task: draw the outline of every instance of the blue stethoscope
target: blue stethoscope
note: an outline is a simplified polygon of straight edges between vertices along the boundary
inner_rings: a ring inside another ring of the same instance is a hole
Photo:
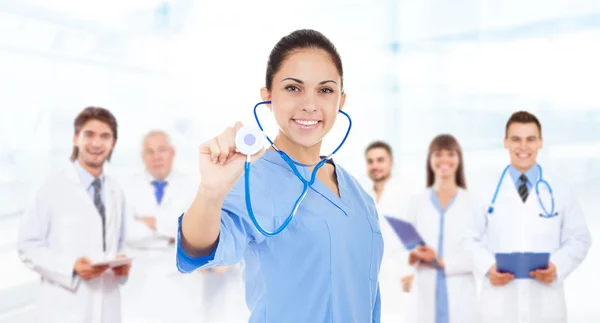
[[[551,218],[557,215],[555,212],[555,201],[552,189],[549,183],[543,179],[542,172],[542,167],[538,164],[537,166],[539,170],[539,178],[535,184],[535,189],[539,205],[540,205],[544,213],[539,215],[544,218]],[[539,187],[540,183],[546,186],[550,195],[551,199],[551,209],[549,213],[545,207],[545,206],[540,197],[539,191]],[[510,167],[510,165],[504,169],[497,185],[493,198],[490,205],[488,209],[488,214],[492,214],[494,210],[494,205],[501,186],[503,182],[505,176]]]
[[[295,202],[290,213],[284,222],[277,230],[270,232],[263,229],[258,222],[256,218],[251,204],[250,185],[251,155],[247,154],[247,160],[245,163],[245,198],[247,211],[250,218],[257,229],[260,233],[266,236],[273,236],[282,232],[289,224],[295,215],[298,209],[300,204],[307,194],[309,187],[313,185],[316,179],[317,172],[344,144],[350,132],[352,125],[352,121],[349,115],[340,109],[339,113],[343,114],[349,121],[348,129],[342,141],[331,154],[321,159],[321,161],[315,164],[304,164],[297,162],[292,159],[284,152],[278,149],[273,142],[264,131],[257,114],[257,108],[261,105],[268,104],[272,101],[264,101],[254,105],[254,116],[257,124],[260,130],[271,146],[291,168],[293,172],[303,184],[303,188],[302,192]],[[296,165],[303,167],[310,167],[315,166],[309,181],[304,178],[297,169]]]

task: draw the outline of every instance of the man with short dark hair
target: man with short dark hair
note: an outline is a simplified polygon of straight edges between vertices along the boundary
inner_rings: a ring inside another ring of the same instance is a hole
[[[110,159],[117,140],[117,123],[115,118],[107,109],[90,107],[83,110],[75,119],[71,163],[63,169],[47,178],[35,193],[34,198],[23,216],[19,232],[18,247],[19,256],[25,265],[41,275],[41,295],[37,312],[38,322],[53,323],[78,323],[83,322],[106,323],[117,323],[121,321],[119,285],[126,281],[131,264],[124,264],[111,268],[107,265],[96,265],[97,262],[125,257],[122,252],[125,235],[125,204],[122,191],[115,181],[103,172],[105,161]]]
[[[383,322],[405,322],[409,316],[408,295],[402,293],[410,291],[414,275],[407,261],[408,253],[385,218],[387,216],[403,218],[403,213],[404,204],[410,196],[410,191],[396,179],[392,178],[392,170],[394,165],[391,145],[382,141],[375,141],[366,148],[365,155],[368,175],[373,183],[368,191],[374,200],[380,215],[379,219],[384,243],[384,253],[379,276],[381,295],[381,317]]]
[[[520,110],[511,116],[506,124],[504,144],[510,155],[510,165],[489,186],[486,193],[493,202],[481,215],[476,217],[470,227],[466,247],[472,254],[477,275],[483,282],[480,297],[479,315],[482,323],[526,322],[531,323],[567,323],[567,315],[563,282],[585,259],[591,244],[591,237],[583,213],[577,200],[571,190],[555,176],[547,173],[537,161],[537,155],[542,146],[541,124],[533,114]],[[496,253],[531,252],[549,254],[549,262],[542,267],[529,271],[523,276],[516,276],[520,273],[498,269],[496,261]]]

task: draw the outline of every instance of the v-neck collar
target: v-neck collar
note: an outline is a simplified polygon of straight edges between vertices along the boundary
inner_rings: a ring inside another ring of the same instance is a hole
[[[326,162],[333,165],[336,176],[338,189],[340,194],[340,197],[336,194],[322,182],[317,178],[315,178],[315,182],[309,188],[324,197],[341,210],[344,214],[349,215],[349,209],[345,199],[350,193],[346,190],[347,185],[346,185],[345,180],[332,158]],[[271,149],[267,149],[265,153],[262,157],[265,161],[275,164],[293,173],[294,173],[292,169],[280,155],[281,154]],[[295,165],[298,172],[302,175],[305,180],[310,181],[312,171],[307,167]]]
[[[441,214],[444,215],[452,206],[455,202],[459,195],[461,191],[460,188],[459,188],[454,196],[450,201],[446,207],[447,208],[443,208],[442,204],[433,188],[430,188],[430,198],[434,208]]]

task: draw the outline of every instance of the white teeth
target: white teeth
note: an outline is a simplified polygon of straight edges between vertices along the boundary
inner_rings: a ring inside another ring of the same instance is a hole
[[[294,120],[296,123],[307,126],[311,126],[317,124],[318,122],[319,121],[314,121],[298,120]]]

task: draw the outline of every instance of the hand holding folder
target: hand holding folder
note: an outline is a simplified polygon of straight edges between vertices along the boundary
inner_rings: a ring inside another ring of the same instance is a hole
[[[557,275],[556,266],[551,262],[548,263],[548,268],[546,269],[538,269],[532,272],[531,271],[531,276],[535,279],[541,282],[549,284],[553,282],[556,278]]]
[[[407,250],[411,250],[415,248],[420,245],[424,246],[425,244],[423,239],[411,223],[389,216],[385,216],[386,220],[390,223],[396,234],[400,239]]]
[[[435,252],[430,247],[426,247],[426,243],[417,231],[415,227],[411,223],[389,216],[385,216],[386,220],[390,223],[396,234],[400,239],[407,250],[413,250],[421,248],[424,249],[431,249],[429,253],[425,250],[419,253],[424,255],[432,252],[433,254],[433,259],[429,260],[422,260],[423,263],[435,268],[439,269],[443,268],[443,262],[435,258]]]
[[[516,252],[512,253],[499,253],[495,254],[497,271],[500,273],[509,273],[513,275],[515,279],[530,279],[534,278],[531,273],[541,270],[543,274],[545,270],[549,268],[549,253]]]

